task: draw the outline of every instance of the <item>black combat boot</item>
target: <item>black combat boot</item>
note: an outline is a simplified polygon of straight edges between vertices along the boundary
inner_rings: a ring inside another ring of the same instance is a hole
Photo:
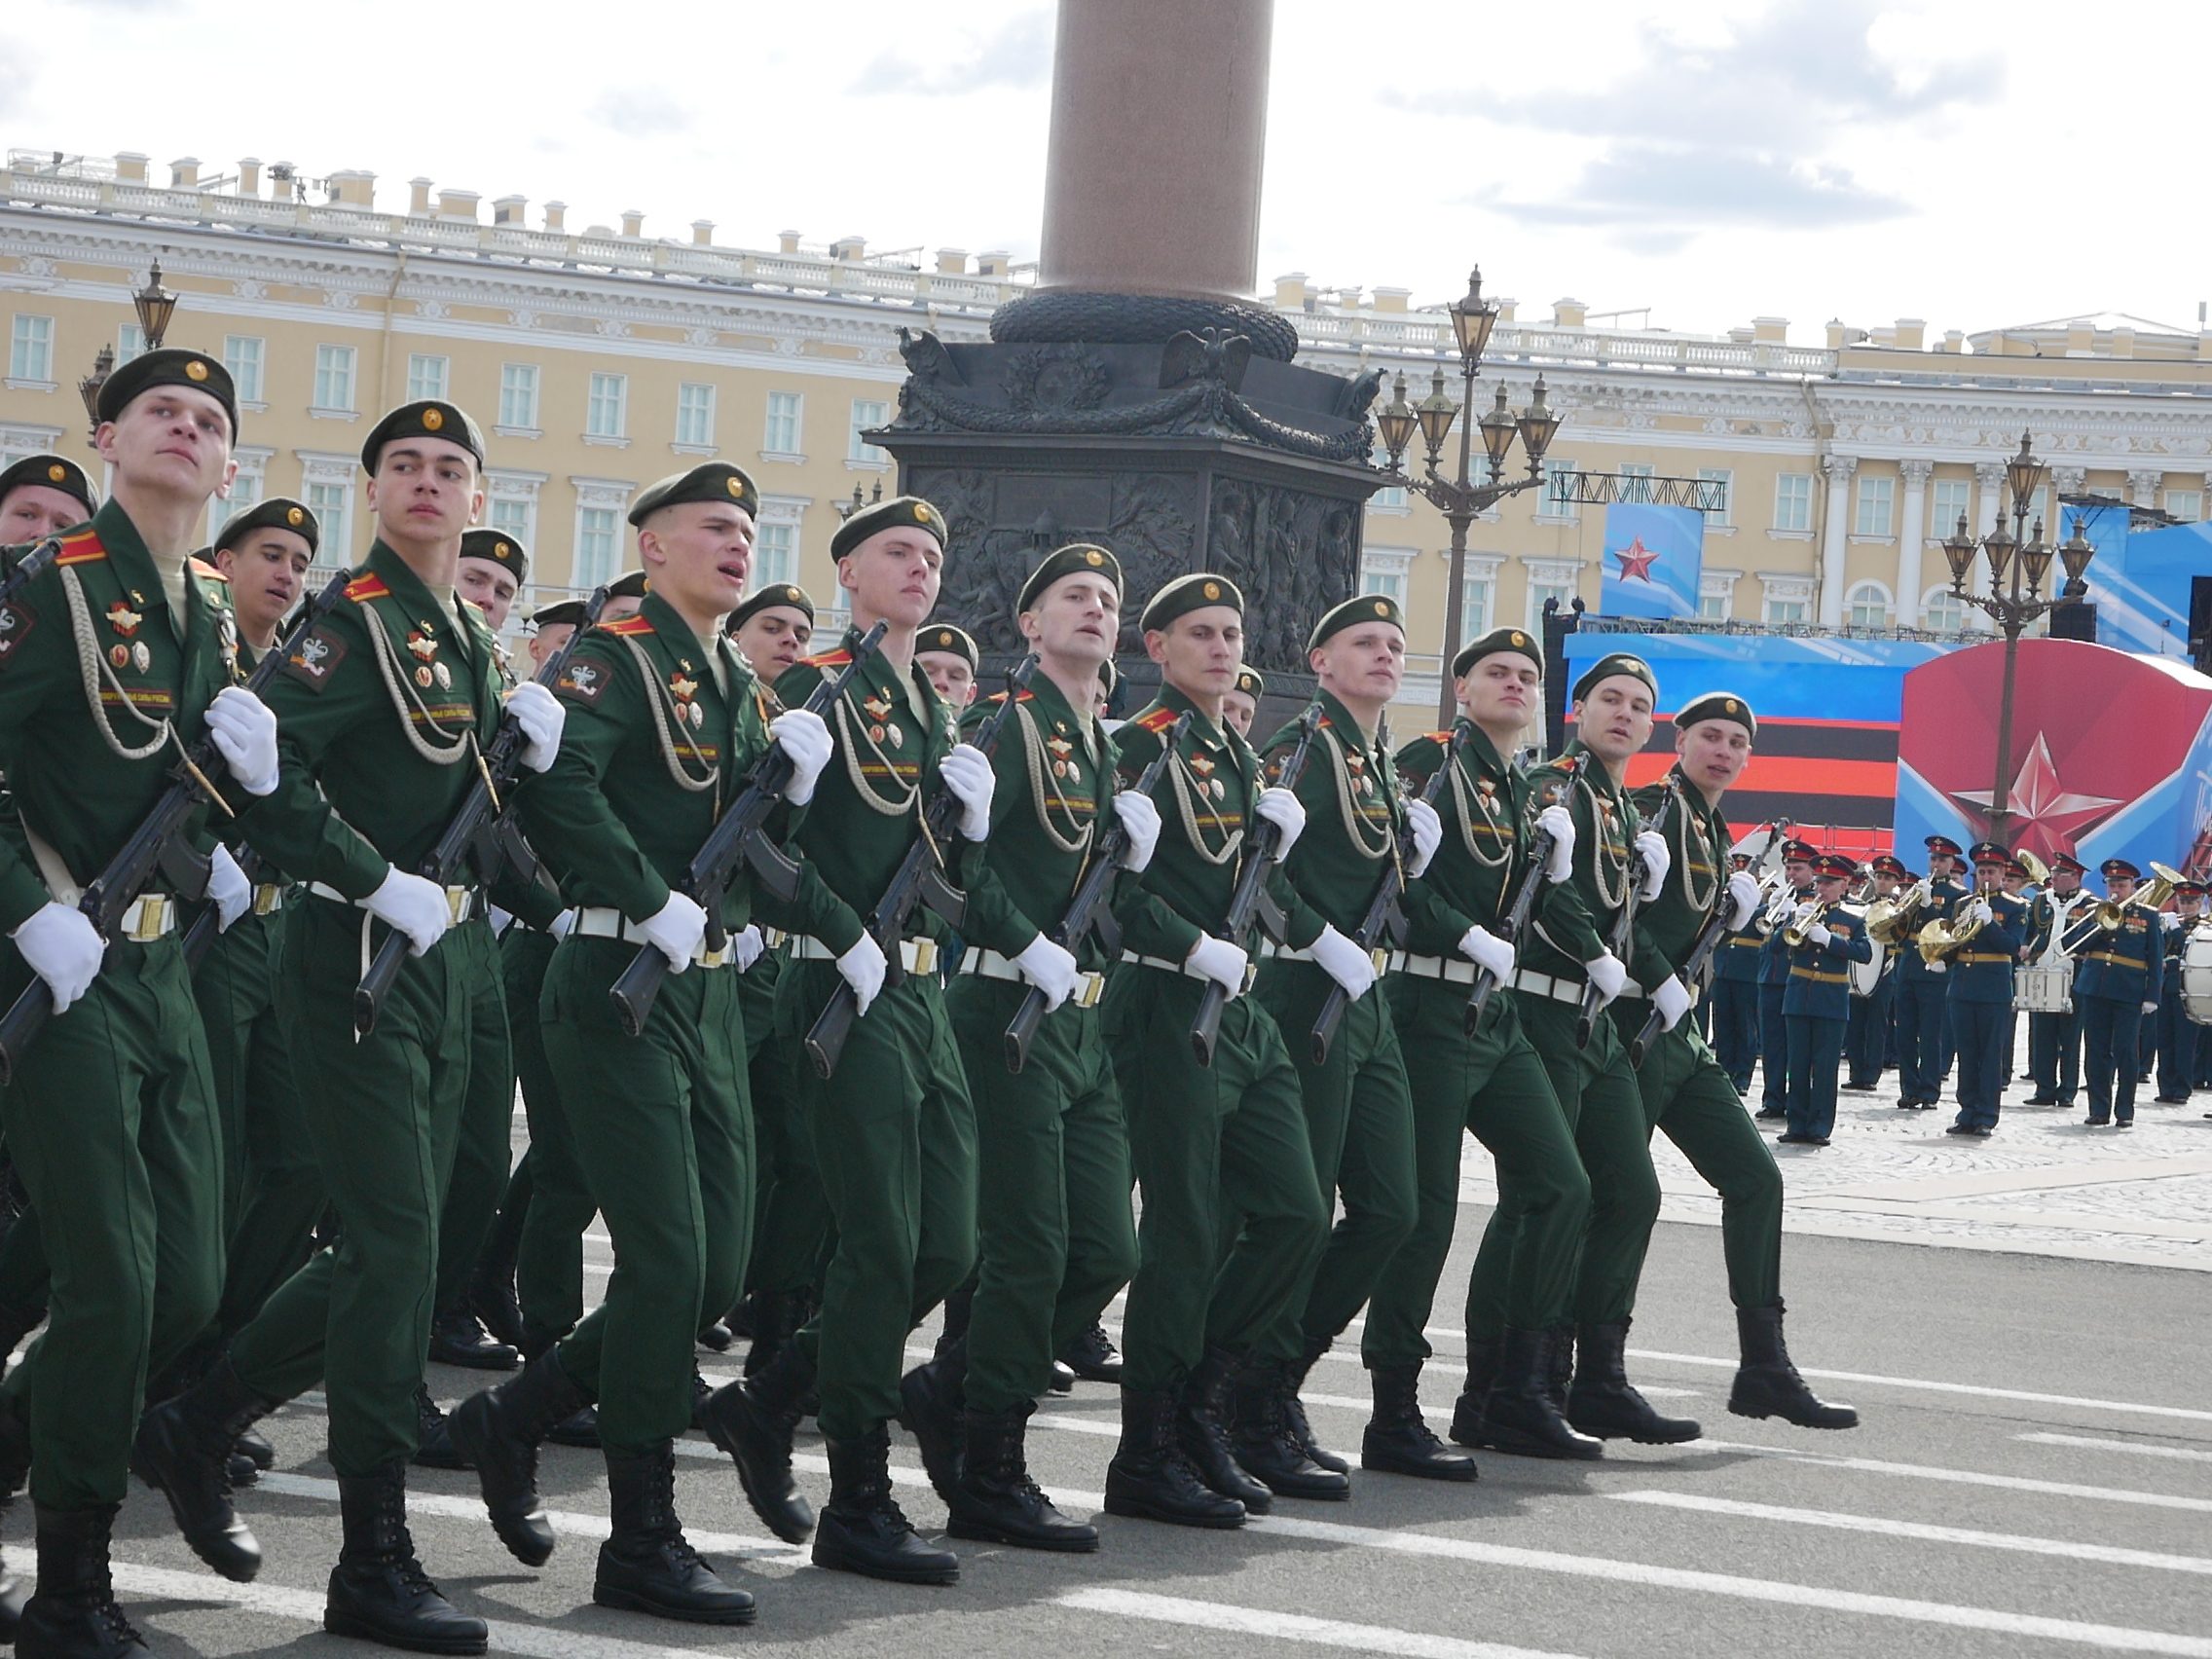
[[[525,1328],[515,1282],[517,1236],[509,1239],[503,1217],[480,1259],[469,1287],[469,1309],[491,1341],[521,1352],[525,1346]]]
[[[1576,1332],[1578,1360],[1567,1397],[1567,1418],[1575,1429],[1601,1439],[1623,1438],[1642,1444],[1677,1444],[1700,1438],[1703,1429],[1694,1419],[1662,1418],[1625,1377],[1625,1346],[1630,1321],[1615,1323],[1578,1325]]]
[[[592,1600],[599,1604],[686,1622],[721,1625],[751,1624],[756,1613],[755,1598],[743,1588],[724,1582],[684,1537],[674,1504],[674,1441],[663,1439],[639,1455],[607,1452],[611,1534],[601,1546]]]
[[[1566,1420],[1552,1395],[1553,1333],[1508,1327],[1501,1343],[1495,1378],[1483,1410],[1481,1446],[1515,1455],[1567,1459],[1596,1459],[1603,1456],[1603,1441],[1579,1432]]]
[[[1235,1425],[1231,1443],[1235,1461],[1242,1470],[1279,1496],[1323,1500],[1342,1500],[1349,1497],[1349,1475],[1325,1469],[1310,1459],[1295,1437],[1283,1405],[1290,1390],[1289,1368],[1280,1362],[1260,1362],[1245,1367],[1238,1376],[1234,1393]]]
[[[1094,1552],[1100,1544],[1096,1528],[1070,1520],[1053,1506],[1027,1472],[1024,1456],[1024,1424],[1035,1406],[1026,1401],[1013,1410],[990,1415],[969,1405],[964,1414],[965,1443],[958,1484],[948,1500],[950,1515],[948,1530],[952,1536],[1036,1549],[1071,1552]]]
[[[1463,1446],[1480,1447],[1486,1444],[1482,1438],[1484,1414],[1487,1400],[1497,1371],[1501,1345],[1496,1340],[1480,1340],[1470,1337],[1467,1346],[1467,1372],[1463,1387],[1456,1399],[1449,1432],[1451,1441]]]
[[[1472,1482],[1479,1472],[1473,1458],[1449,1451],[1428,1427],[1420,1411],[1418,1388],[1420,1366],[1416,1364],[1378,1368],[1370,1372],[1375,1412],[1363,1434],[1361,1464],[1365,1469],[1445,1481]]]
[[[236,1437],[276,1404],[245,1387],[226,1355],[187,1391],[143,1413],[132,1445],[131,1464],[140,1479],[164,1493],[182,1535],[195,1554],[226,1579],[249,1583],[261,1569],[261,1549],[249,1530],[238,1519],[231,1500],[230,1461]]]
[[[1247,1514],[1264,1515],[1272,1507],[1270,1489],[1240,1469],[1230,1443],[1230,1400],[1237,1360],[1224,1349],[1209,1348],[1185,1381],[1180,1395],[1177,1424],[1178,1445],[1200,1480],[1216,1493],[1238,1501]]]
[[[437,1654],[472,1655],[486,1652],[489,1633],[483,1620],[460,1612],[442,1595],[420,1566],[406,1522],[405,1462],[395,1457],[366,1477],[338,1477],[343,1533],[342,1553],[330,1575],[323,1625],[328,1633],[405,1649]]]
[[[1309,1459],[1323,1469],[1339,1474],[1348,1474],[1350,1465],[1345,1457],[1320,1446],[1312,1431],[1300,1392],[1312,1366],[1331,1345],[1326,1341],[1309,1340],[1301,1359],[1286,1369],[1282,1396],[1282,1408],[1286,1422],[1294,1441]]]
[[[1827,1404],[1813,1394],[1788,1356],[1783,1336],[1784,1306],[1780,1301],[1768,1308],[1737,1309],[1741,1358],[1727,1408],[1735,1415],[1757,1419],[1779,1417],[1798,1426],[1820,1429],[1846,1429],[1858,1426],[1859,1419],[1854,1407]]]
[[[37,1589],[23,1606],[15,1634],[17,1652],[28,1659],[112,1659],[146,1650],[146,1643],[126,1618],[113,1597],[109,1551],[112,1525],[120,1505],[64,1511],[36,1507]]]
[[[465,1297],[460,1306],[438,1309],[434,1318],[428,1346],[429,1360],[468,1369],[513,1371],[523,1363],[519,1348],[492,1339],[468,1306]]]
[[[717,1389],[698,1405],[697,1416],[709,1437],[735,1462],[745,1493],[755,1511],[779,1538],[793,1544],[803,1542],[815,1529],[815,1514],[795,1486],[792,1465],[793,1433],[800,1419],[800,1403],[813,1383],[813,1368],[796,1342],[786,1345],[756,1377]]]
[[[902,1380],[900,1387],[902,1406],[898,1420],[916,1440],[927,1475],[940,1497],[949,1503],[959,1484],[962,1438],[961,1417],[965,1372],[965,1342],[940,1348],[939,1356],[912,1369]]]
[[[449,1419],[430,1392],[426,1382],[417,1383],[415,1394],[418,1422],[418,1449],[410,1460],[417,1466],[448,1470],[464,1471],[472,1469],[474,1464],[456,1448],[451,1436]]]
[[[545,1438],[552,1443],[584,1450],[602,1450],[602,1443],[596,1406],[586,1405],[548,1429]]]
[[[953,1552],[929,1545],[921,1539],[893,1497],[890,1479],[888,1427],[882,1424],[853,1440],[827,1442],[831,1473],[831,1492],[815,1534],[811,1558],[817,1567],[903,1583],[948,1585],[958,1580],[959,1563]]]
[[[449,1422],[455,1446],[474,1465],[493,1529],[513,1555],[529,1567],[540,1566],[554,1550],[554,1533],[538,1500],[535,1485],[538,1449],[551,1428],[586,1404],[585,1396],[562,1369],[557,1347],[535,1361],[513,1380],[473,1395],[457,1408]]]
[[[244,1456],[256,1472],[266,1471],[274,1467],[276,1460],[276,1452],[272,1443],[257,1430],[248,1427],[238,1436],[234,1449],[236,1453]]]
[[[1109,1514],[1208,1529],[1230,1529],[1241,1526],[1247,1511],[1242,1503],[1207,1488],[1180,1447],[1178,1435],[1179,1405],[1174,1392],[1143,1392],[1124,1387],[1122,1391],[1122,1437],[1107,1473],[1104,1507]]]
[[[1066,1367],[1076,1379],[1119,1386],[1122,1381],[1123,1367],[1121,1356],[1099,1321],[1094,1320],[1090,1327],[1073,1340],[1058,1357],[1058,1362]]]
[[[1575,1362],[1575,1328],[1571,1325],[1559,1325],[1545,1331],[1545,1392],[1557,1411],[1564,1417],[1571,1385]]]

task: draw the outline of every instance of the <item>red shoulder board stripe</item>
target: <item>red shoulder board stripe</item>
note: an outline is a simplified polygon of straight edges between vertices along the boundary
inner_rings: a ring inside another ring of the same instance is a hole
[[[1422,734],[1428,741],[1447,747],[1455,734],[1451,731],[1435,731]]]
[[[188,563],[190,571],[197,576],[227,583],[229,579],[226,574],[213,566],[196,556],[190,556]]]
[[[348,584],[344,591],[347,599],[357,604],[364,604],[372,600],[388,596],[390,590],[382,578],[372,573],[364,573]]]
[[[849,663],[852,659],[849,652],[841,648],[800,659],[798,666],[817,668],[830,668],[841,667]]]
[[[1171,709],[1161,706],[1137,719],[1133,722],[1141,728],[1156,735],[1162,733],[1171,727],[1178,717]]]
[[[655,630],[653,624],[640,612],[629,616],[599,624],[597,631],[623,637],[654,634]]]
[[[1023,687],[1019,692],[1016,698],[1016,702],[1025,702],[1034,700],[1035,692]],[[986,701],[991,704],[1004,703],[1008,694],[1003,690],[991,694]]]
[[[94,533],[89,529],[63,537],[56,562],[62,566],[102,561],[109,556]]]

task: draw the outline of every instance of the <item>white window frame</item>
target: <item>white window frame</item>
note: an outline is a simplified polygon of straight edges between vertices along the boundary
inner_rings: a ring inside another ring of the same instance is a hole
[[[494,429],[501,436],[535,437],[541,434],[540,415],[541,370],[538,364],[507,361],[501,364],[497,424]]]
[[[10,389],[50,390],[55,388],[53,377],[54,353],[54,317],[18,313],[14,316],[11,327],[9,369],[6,384]]]
[[[134,321],[119,324],[116,366],[120,368],[144,352],[147,347],[144,329]]]
[[[1542,481],[1537,487],[1537,500],[1534,507],[1534,517],[1541,522],[1566,524],[1579,522],[1579,503],[1570,499],[1554,499],[1554,480],[1556,475],[1572,474],[1581,470],[1579,463],[1573,459],[1547,455],[1542,463]]]
[[[2170,517],[2181,523],[2202,522],[2205,492],[2199,489],[2169,489],[2163,492],[2164,509]],[[2063,535],[2046,526],[2046,537],[2054,541],[2065,539]]]
[[[316,344],[310,415],[351,419],[357,414],[354,402],[357,350],[350,345]]]
[[[1776,477],[1774,517],[1770,533],[1779,536],[1810,539],[1813,534],[1814,473],[1779,472]],[[1801,515],[1792,509],[1802,508]],[[1802,522],[1792,522],[1801,516]]]
[[[685,382],[679,384],[675,416],[675,436],[671,449],[682,454],[712,455],[716,449],[715,434],[718,398],[716,386],[711,382]],[[693,423],[693,429],[687,430],[687,421]]]
[[[207,538],[211,544],[230,519],[259,503],[266,496],[266,467],[275,451],[265,448],[236,448],[233,453],[238,468],[227,496],[211,498],[208,504]]]
[[[1700,571],[1699,616],[1703,620],[1723,621],[1734,619],[1734,593],[1742,572],[1707,567]],[[1707,604],[1717,600],[1717,615],[1707,615]]]
[[[625,566],[625,536],[624,514],[635,486],[626,480],[573,477],[570,480],[576,496],[571,540],[571,586],[584,591],[614,578]],[[586,535],[602,529],[598,514],[608,514],[610,554],[604,562],[586,563]]]
[[[302,500],[318,519],[318,543],[309,584],[312,589],[338,570],[349,569],[355,563],[351,530],[358,470],[355,459],[349,455],[303,451],[295,452],[303,470]]]
[[[849,414],[848,440],[845,464],[849,470],[888,470],[891,462],[887,452],[865,441],[862,434],[866,428],[889,424],[891,404],[887,399],[851,399]]]
[[[1815,619],[1816,580],[1812,575],[1793,572],[1759,572],[1762,589],[1760,617],[1768,625],[1785,625],[1811,623]],[[1791,616],[1776,614],[1783,608],[1793,608],[1797,613]]]
[[[628,374],[612,371],[591,371],[587,383],[586,415],[583,441],[588,444],[618,447],[627,446],[627,405]]]
[[[1923,595],[1920,607],[1920,626],[1923,630],[1939,634],[1957,634],[1966,632],[1969,624],[1970,608],[1963,598],[1955,594],[1948,583],[1937,583]]]
[[[1897,506],[1897,478],[1890,476],[1861,472],[1857,480],[1851,537],[1854,542],[1886,542],[1896,539]]]
[[[487,525],[511,535],[535,555],[537,545],[539,491],[546,480],[546,474],[504,470],[487,470],[484,475]]]
[[[1497,605],[1499,575],[1506,561],[1503,555],[1469,555],[1464,564],[1460,639],[1463,644],[1490,632],[1494,625]],[[1447,606],[1449,554],[1447,550]]]
[[[1735,513],[1734,468],[1725,467],[1698,467],[1695,476],[1700,482],[1718,484],[1721,488],[1721,508],[1716,512],[1702,513],[1706,535],[1733,535],[1735,528]]]
[[[803,463],[806,458],[803,452],[805,394],[800,391],[777,389],[766,392],[764,403],[761,459],[797,464]],[[778,407],[780,400],[788,400],[788,409]],[[780,429],[788,420],[788,432]],[[788,443],[778,443],[779,438],[788,438]]]
[[[1895,601],[1891,590],[1879,580],[1864,579],[1850,585],[1844,596],[1845,624],[1853,627],[1869,628],[1885,628],[1891,625],[1895,616]],[[1860,608],[1869,607],[1876,612],[1870,620],[1858,615]]]
[[[1972,526],[1972,480],[1944,478],[1933,480],[1925,537],[1928,542],[1939,542],[1957,534],[1959,518],[1966,517],[1971,534]]]
[[[265,407],[266,339],[258,336],[229,335],[224,340],[223,361],[233,380],[236,394],[241,407],[257,410]]]
[[[1524,627],[1540,637],[1543,624],[1542,603],[1546,598],[1559,597],[1562,611],[1568,610],[1578,592],[1583,560],[1527,559],[1523,561],[1527,577]]]
[[[411,402],[428,400],[448,401],[450,397],[451,357],[438,353],[409,353],[405,400]]]
[[[1623,483],[1618,487],[1617,499],[1625,504],[1650,504],[1654,498],[1651,481],[1656,475],[1656,465],[1641,462],[1624,462],[1617,468]]]

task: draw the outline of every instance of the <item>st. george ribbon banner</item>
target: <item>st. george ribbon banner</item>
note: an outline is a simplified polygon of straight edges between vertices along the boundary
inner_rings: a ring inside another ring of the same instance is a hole
[[[1617,502],[1607,505],[1604,545],[1604,577],[1599,610],[1608,616],[1693,618],[1699,614],[1704,515],[1694,508],[1640,503]]]

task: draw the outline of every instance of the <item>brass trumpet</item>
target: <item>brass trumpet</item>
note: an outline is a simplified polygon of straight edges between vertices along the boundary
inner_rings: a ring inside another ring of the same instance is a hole
[[[1925,964],[1932,967],[1943,962],[1970,943],[1984,925],[1977,920],[1955,920],[1950,922],[1931,921],[1919,930],[1914,939]],[[1975,899],[1987,901],[1997,889],[1991,882],[1977,880],[1974,892]]]
[[[1823,923],[1826,914],[1837,906],[1827,903],[1820,903],[1801,927],[1794,923],[1786,929],[1783,936],[1785,943],[1792,949],[1801,947],[1808,942],[1810,927]]]
[[[2140,904],[2153,912],[2160,909],[2185,877],[2174,867],[2153,862],[2153,880],[2134,894],[2125,903],[2107,899],[2096,903],[2088,916],[2069,930],[2059,947],[2065,953],[2070,954],[2086,944],[2095,932],[2116,933],[2123,925],[2127,909]]]

